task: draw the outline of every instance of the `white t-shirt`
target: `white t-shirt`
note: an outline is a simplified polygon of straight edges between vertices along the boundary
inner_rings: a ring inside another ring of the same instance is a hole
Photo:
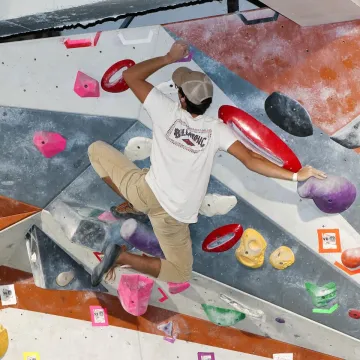
[[[194,118],[186,111],[181,108],[180,103],[172,100],[154,87],[145,100],[144,107],[152,119],[153,127],[153,139],[151,155],[151,167],[145,179],[159,202],[165,211],[174,218],[183,223],[197,223],[199,209],[207,190],[215,154],[219,149],[226,151],[237,139],[235,135],[221,120],[202,115]]]

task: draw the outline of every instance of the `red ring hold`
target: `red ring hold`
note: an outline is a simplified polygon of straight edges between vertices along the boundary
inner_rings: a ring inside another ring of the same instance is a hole
[[[123,78],[121,77],[118,81],[111,83],[110,82],[111,77],[124,67],[128,67],[127,68],[131,67],[136,64],[135,63],[134,61],[129,59],[125,59],[118,62],[112,65],[104,74],[101,80],[101,85],[102,89],[108,92],[115,93],[126,91],[129,87]]]

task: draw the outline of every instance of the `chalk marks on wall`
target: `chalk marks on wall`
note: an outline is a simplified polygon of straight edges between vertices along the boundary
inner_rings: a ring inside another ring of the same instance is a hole
[[[310,115],[304,107],[297,101],[279,92],[274,92],[265,100],[265,111],[271,121],[289,134],[299,137],[305,137],[313,135],[313,128]]]

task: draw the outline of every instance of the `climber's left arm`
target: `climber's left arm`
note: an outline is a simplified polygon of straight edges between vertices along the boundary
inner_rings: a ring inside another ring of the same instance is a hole
[[[258,154],[250,150],[243,145],[240,141],[236,140],[226,151],[239,160],[250,170],[262,175],[269,177],[287,180],[292,180],[294,173],[279,166],[271,162],[265,158]],[[304,181],[311,177],[315,177],[319,179],[326,179],[326,174],[319,170],[315,169],[310,166],[304,166],[297,174],[297,181]]]

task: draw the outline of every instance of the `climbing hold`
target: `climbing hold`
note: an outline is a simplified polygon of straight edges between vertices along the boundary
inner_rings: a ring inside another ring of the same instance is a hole
[[[6,329],[1,325],[0,326],[0,358],[2,358],[4,356],[8,349],[9,343],[8,333]]]
[[[99,97],[100,95],[99,85],[98,81],[92,78],[84,73],[80,71],[78,71],[75,81],[74,86],[74,91],[81,97]]]
[[[177,63],[188,62],[190,62],[192,60],[193,56],[193,51],[189,51],[189,54],[185,57],[177,61]]]
[[[331,139],[339,144],[344,147],[350,149],[355,149],[360,147],[360,133],[359,129],[360,125],[360,118],[358,116],[331,136]]]
[[[249,149],[265,157],[265,158],[281,167],[294,172],[297,172],[303,167],[294,152],[272,131],[260,122],[247,113],[242,110],[232,106],[224,105],[219,108],[218,117],[224,121],[235,133],[240,141]]]
[[[40,360],[40,356],[38,352],[24,352],[23,355],[23,360]]]
[[[281,246],[277,249],[270,255],[269,260],[272,266],[277,269],[281,270],[285,269],[290,266],[295,262],[295,256],[291,249],[285,246]]]
[[[336,298],[337,294],[336,284],[333,282],[328,283],[323,286],[318,286],[309,282],[305,282],[305,287],[307,291],[310,295],[312,299],[313,303],[316,307],[323,307],[327,306],[330,302]]]
[[[257,309],[253,309],[239,302],[224,294],[220,294],[219,297],[228,304],[237,310],[254,319],[265,321],[265,315],[263,311]]]
[[[279,92],[274,92],[265,100],[265,110],[270,120],[282,129],[290,134],[300,137],[305,137],[313,135],[313,128],[310,115],[304,107],[297,101]]]
[[[125,310],[129,313],[135,316],[140,316],[144,314],[147,310],[154,282],[154,281],[147,277],[143,275],[135,275],[125,274],[121,276],[120,282],[118,288],[118,295],[122,305]]]
[[[344,265],[349,268],[355,268],[360,266],[360,247],[356,248],[351,248],[344,251],[341,256],[341,260],[343,264]]]
[[[149,157],[151,153],[152,145],[152,139],[144,137],[134,137],[128,141],[127,145],[124,150],[124,153],[127,158],[132,161],[141,160],[143,160]]]
[[[337,176],[329,175],[326,179],[322,180],[312,177],[304,182],[299,182],[297,191],[300,197],[313,199],[317,207],[322,211],[326,213],[340,213],[348,209],[352,205],[356,198],[356,188],[350,181],[343,177]]]
[[[205,239],[202,245],[202,250],[208,252],[222,252],[226,251],[230,249],[238,242],[241,237],[243,233],[243,227],[239,224],[229,224],[218,228],[211,232]]]
[[[124,35],[129,31],[125,29],[122,29],[121,32],[118,33],[119,38],[123,45],[133,45],[137,44],[150,43],[152,40],[154,34],[153,30],[150,30],[148,33],[147,37],[143,38],[133,39],[126,39]]]
[[[277,322],[282,324],[285,323],[285,320],[282,318],[277,317],[275,320]]]
[[[168,282],[168,289],[171,295],[172,294],[176,294],[180,293],[184,291],[190,287],[190,283],[186,282],[180,283]]]
[[[66,139],[59,134],[54,132],[39,131],[35,133],[33,138],[33,142],[36,147],[46,158],[50,158],[65,150],[66,146]]]
[[[143,224],[139,223],[134,219],[125,220],[121,227],[120,232],[121,237],[127,242],[131,245],[139,250],[144,252],[150,255],[161,258],[165,258],[158,241],[156,237],[152,231]]]
[[[244,319],[245,318],[245,314],[241,312],[234,310],[226,309],[205,304],[202,304],[202,307],[206,314],[209,320],[216,325],[228,327],[229,326],[233,326],[238,322]]]
[[[267,245],[267,243],[260,233],[253,229],[246,229],[243,234],[240,240],[240,245],[236,251],[235,255],[238,261],[244,265],[251,268],[258,268],[262,266],[264,262],[265,252]]]
[[[173,324],[171,320],[170,322],[163,324],[158,325],[157,328],[158,330],[162,331],[169,337],[173,336],[172,335]]]
[[[125,91],[129,88],[122,76],[122,72],[135,64],[134,60],[126,59],[127,60],[122,60],[114,64],[108,69],[107,69],[102,78],[101,82],[101,86],[103,90],[113,93],[117,93]],[[114,75],[119,72],[118,77],[114,79],[112,79]]]
[[[204,199],[199,210],[200,214],[210,217],[217,215],[225,215],[236,206],[237,202],[237,198],[234,196],[225,196],[217,194],[207,194]]]
[[[253,25],[261,23],[275,21],[278,19],[279,13],[269,8],[261,8],[254,10],[250,11],[246,11],[238,14],[240,18],[244,23],[246,25]]]
[[[114,217],[112,213],[110,211],[106,211],[99,215],[98,218],[99,220],[108,223],[112,223],[118,221],[118,219]]]
[[[88,47],[92,46],[92,42],[91,39],[69,39],[69,38],[64,41],[64,45],[69,49],[70,48],[79,48]]]
[[[67,272],[63,272],[58,275],[56,279],[56,283],[61,287],[67,286],[74,278],[75,277],[75,273],[71,270]]]
[[[359,310],[351,309],[348,312],[348,314],[351,318],[359,320],[357,319],[360,319],[360,312]]]

